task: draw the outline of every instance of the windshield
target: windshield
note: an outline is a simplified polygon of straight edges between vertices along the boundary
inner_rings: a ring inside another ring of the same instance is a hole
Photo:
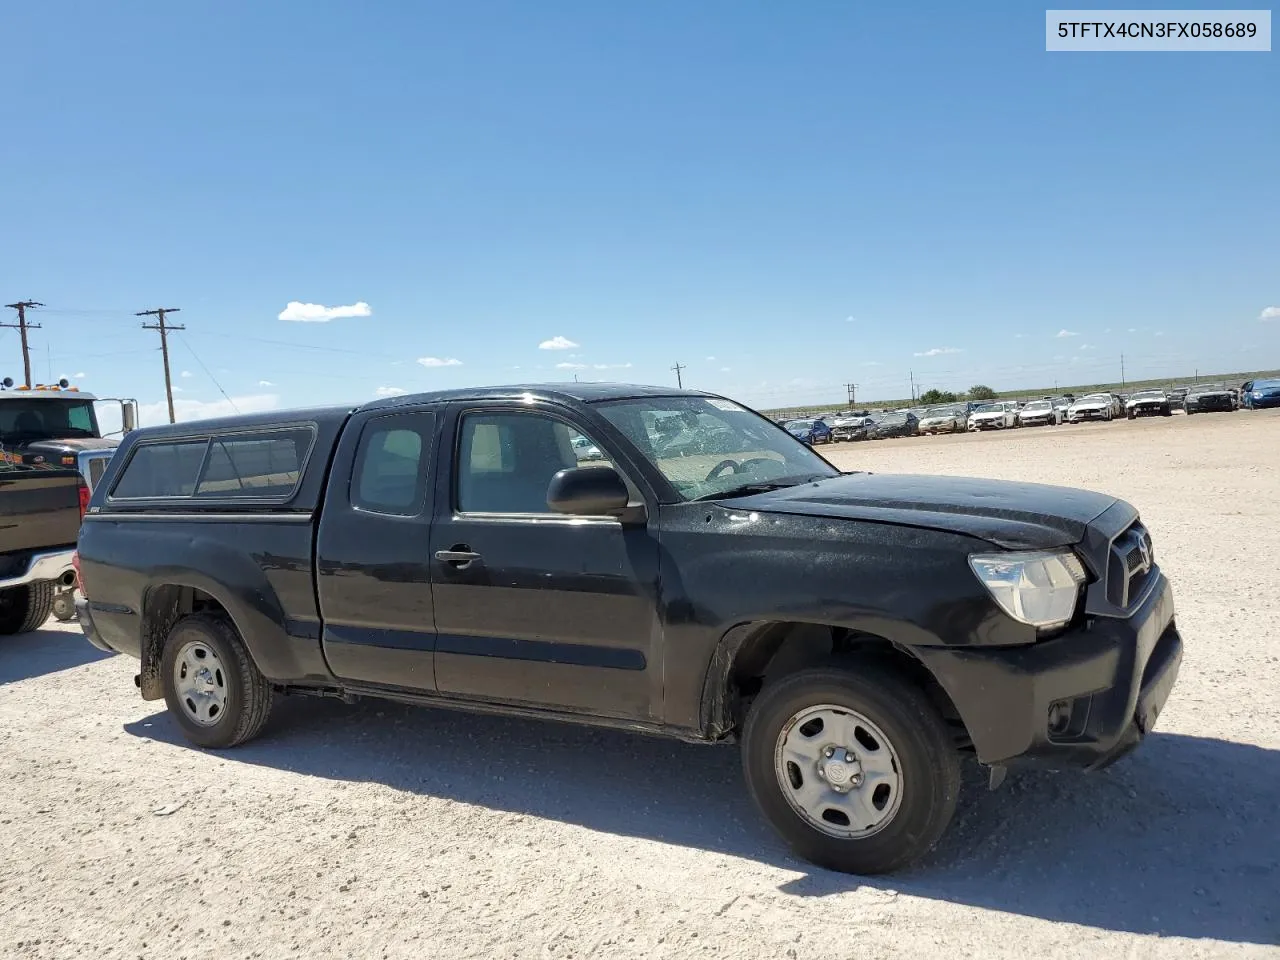
[[[39,398],[6,399],[0,400],[0,443],[18,443],[46,439],[55,439],[99,436],[95,411],[92,400],[70,400]]]
[[[1146,391],[1139,391],[1133,394],[1131,399],[1135,400],[1140,399],[1164,399],[1164,391],[1148,390]]]
[[[1030,411],[1052,409],[1052,405],[1050,401],[1031,401],[1024,408],[1025,411]]]
[[[924,414],[924,418],[945,418],[954,416],[959,412],[957,408],[953,406],[947,406],[943,407],[935,407],[927,409]]]
[[[601,402],[595,408],[637,447],[641,454],[657,468],[684,500],[706,498],[762,484],[769,487],[840,475],[837,469],[768,420],[726,399],[691,396],[674,396]],[[786,425],[795,430],[796,421]]]
[[[1005,411],[1003,405],[990,403],[977,406],[972,412],[977,413],[1001,412]]]
[[[788,430],[801,432],[810,430],[814,425],[814,421],[807,420],[788,421],[785,426]]]
[[[1208,384],[1197,384],[1191,387],[1189,391],[1195,393],[1214,392],[1224,392],[1226,388],[1223,384],[1210,383]]]
[[[1280,379],[1267,379],[1265,380],[1259,380],[1254,382],[1251,389],[1256,392],[1280,388]]]
[[[1111,402],[1111,397],[1107,394],[1094,394],[1090,395],[1087,395],[1077,402]]]

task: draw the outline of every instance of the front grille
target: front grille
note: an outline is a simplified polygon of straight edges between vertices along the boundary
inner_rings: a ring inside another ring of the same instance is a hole
[[[1136,521],[1113,541],[1110,552],[1107,581],[1108,601],[1120,609],[1128,609],[1143,593],[1145,587],[1156,572],[1154,550],[1149,533],[1141,523]]]

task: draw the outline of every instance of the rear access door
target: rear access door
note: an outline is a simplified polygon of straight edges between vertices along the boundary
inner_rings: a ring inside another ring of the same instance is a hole
[[[434,486],[431,474],[442,408],[435,405],[376,409],[355,415],[344,430],[332,467],[317,536],[317,590],[323,627],[322,646],[329,668],[340,679],[428,692],[436,690],[434,660],[436,640],[429,545]]]

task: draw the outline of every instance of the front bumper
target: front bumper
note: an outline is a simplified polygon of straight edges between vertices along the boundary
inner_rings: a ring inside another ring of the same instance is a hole
[[[74,550],[61,550],[32,554],[24,571],[4,579],[0,579],[0,589],[5,589],[22,586],[39,581],[65,581],[65,586],[73,582],[74,574],[73,560]]]
[[[1048,425],[1054,423],[1056,418],[1050,415],[1041,415],[1030,417],[1020,417],[1019,422],[1024,426],[1037,426]]]
[[[1127,413],[1132,417],[1161,415],[1170,408],[1166,405],[1156,404],[1145,404],[1141,405],[1137,405],[1128,409]]]
[[[972,430],[998,429],[1004,427],[1004,418],[989,419],[981,420],[974,419],[969,422],[969,429]]]
[[[1202,397],[1186,402],[1187,408],[1199,412],[1229,412],[1235,408],[1231,401],[1230,397]]]
[[[1252,397],[1249,402],[1250,409],[1262,409],[1280,407],[1280,394],[1276,395],[1270,395],[1263,397]]]
[[[980,761],[987,764],[1026,764],[1094,769],[1107,765],[1132,750],[1153,727],[1175,684],[1182,658],[1182,640],[1175,624],[1172,588],[1162,573],[1145,601],[1127,618],[1089,617],[1083,626],[1029,646],[1001,650],[981,649],[916,648],[916,652],[949,695],[966,727]]]
[[[1108,412],[1106,409],[1083,409],[1074,411],[1068,413],[1068,419],[1073,422],[1084,420],[1105,420]]]

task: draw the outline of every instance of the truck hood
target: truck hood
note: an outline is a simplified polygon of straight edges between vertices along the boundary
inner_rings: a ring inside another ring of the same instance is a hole
[[[86,438],[62,438],[30,441],[15,445],[9,449],[18,451],[49,455],[70,454],[92,451],[112,451],[120,444],[116,438]]]
[[[752,511],[888,523],[969,535],[1009,549],[1047,549],[1075,544],[1083,539],[1088,524],[1118,501],[1112,496],[1071,488],[973,478],[880,474],[852,474],[721,502],[727,507]]]

